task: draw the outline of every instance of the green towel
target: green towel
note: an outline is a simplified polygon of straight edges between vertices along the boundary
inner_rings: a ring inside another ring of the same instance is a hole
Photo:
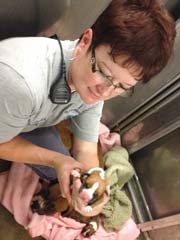
[[[103,225],[106,231],[119,230],[124,223],[131,217],[132,213],[132,206],[131,202],[125,193],[122,188],[123,188],[124,184],[128,182],[133,175],[134,174],[134,170],[132,166],[128,160],[130,158],[126,149],[120,146],[115,146],[103,156],[103,159],[107,177],[110,185],[110,198],[108,202],[104,207],[102,212],[103,220]]]

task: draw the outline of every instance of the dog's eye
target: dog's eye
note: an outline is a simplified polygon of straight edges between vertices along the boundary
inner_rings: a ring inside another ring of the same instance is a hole
[[[83,186],[81,187],[88,189],[92,187],[85,181],[83,182],[82,183]]]
[[[99,196],[95,191],[93,195],[94,200],[96,200],[100,197]]]
[[[96,202],[99,198],[99,197],[97,193],[95,193],[94,192],[93,197],[88,203],[90,205]]]
[[[84,184],[83,184],[85,188],[89,188],[89,186],[85,181]]]
[[[87,178],[89,175],[90,174],[85,173],[81,175],[80,179],[83,184],[85,183]]]
[[[97,196],[97,194],[95,192],[93,195],[93,198],[96,198]]]

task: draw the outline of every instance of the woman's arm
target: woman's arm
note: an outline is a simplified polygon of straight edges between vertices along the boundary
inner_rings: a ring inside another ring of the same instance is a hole
[[[78,161],[82,163],[86,166],[87,169],[94,167],[99,167],[99,160],[98,156],[97,143],[89,142],[82,140],[76,137],[74,137],[73,142],[73,146],[72,153],[74,158]]]
[[[71,157],[62,154],[57,152],[40,147],[28,141],[21,137],[18,136],[7,142],[3,143],[0,144],[0,158],[2,159],[9,160],[15,162],[34,164],[42,165],[54,168],[56,170],[58,181],[59,179],[60,188],[63,195],[70,201],[69,178],[71,171],[75,168],[85,169],[84,168],[83,164],[80,163]]]

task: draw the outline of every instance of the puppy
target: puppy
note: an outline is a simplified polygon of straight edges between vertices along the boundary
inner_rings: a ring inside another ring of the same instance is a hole
[[[45,214],[47,215],[51,215],[58,212],[65,217],[70,217],[82,223],[87,224],[83,228],[81,233],[85,237],[89,237],[95,233],[98,228],[98,216],[89,217],[83,216],[78,212],[74,210],[72,206],[69,206],[67,199],[62,197],[60,192],[59,185],[57,182],[50,184],[42,180],[42,187],[39,193],[36,194],[33,198],[31,206],[32,211],[37,213],[41,215]],[[108,188],[108,182],[104,170],[101,168],[95,167],[97,168],[91,168],[88,172],[83,172],[76,170],[72,170],[72,176],[78,178],[81,183],[79,190],[79,196],[86,204],[84,211],[88,212],[92,211],[95,206],[103,202],[104,198],[104,193],[106,193]]]

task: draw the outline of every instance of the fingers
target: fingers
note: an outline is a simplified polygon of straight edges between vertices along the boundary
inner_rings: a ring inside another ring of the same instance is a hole
[[[56,165],[56,169],[59,182],[60,188],[61,193],[64,198],[68,198],[67,199],[70,204],[71,200],[70,179],[70,176],[73,170],[76,169],[80,169],[80,170],[84,169],[84,165],[82,163],[78,162],[72,158],[70,158],[68,157],[63,163],[62,161],[57,164]]]
[[[63,179],[59,180],[60,189],[62,197],[66,198],[70,204],[71,200],[71,195],[69,185],[70,183],[69,178],[65,178],[62,180]]]
[[[75,166],[74,164],[73,170],[76,169],[82,171],[82,170],[86,170],[86,168],[84,164],[80,162],[76,161],[75,162]]]
[[[110,189],[109,186],[103,196],[103,199],[102,204],[104,205],[109,201],[110,195]]]
[[[106,191],[107,195],[110,195],[110,185],[106,186]]]

